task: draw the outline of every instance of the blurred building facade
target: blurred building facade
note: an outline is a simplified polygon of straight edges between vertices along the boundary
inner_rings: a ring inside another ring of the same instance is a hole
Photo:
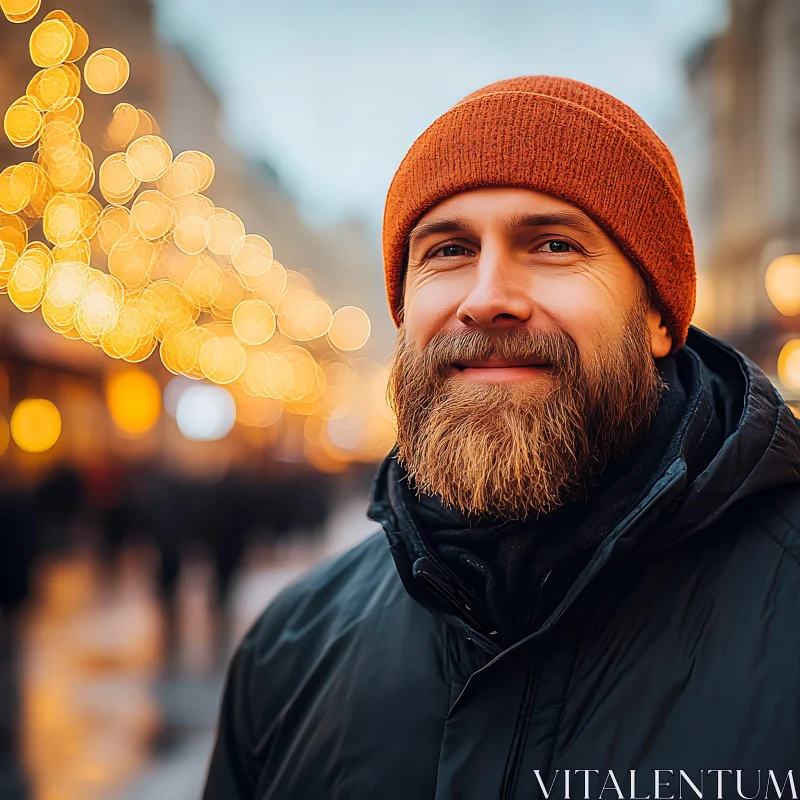
[[[216,165],[215,179],[209,192],[216,204],[235,211],[245,224],[247,230],[265,236],[273,245],[276,258],[287,267],[300,271],[310,270],[310,277],[333,306],[356,305],[365,309],[373,321],[389,319],[384,296],[376,298],[371,290],[373,282],[366,277],[381,272],[379,251],[364,226],[356,219],[323,229],[312,229],[302,218],[288,190],[281,184],[279,172],[270,163],[250,161],[230,145],[219,131],[220,101],[186,53],[179,49],[162,47],[158,54],[162,67],[160,109],[156,115],[165,137],[176,153],[184,150],[197,149],[210,154]],[[378,323],[375,356],[386,356],[386,331]]]
[[[699,46],[685,62],[690,106],[683,146],[692,150],[687,186],[687,200],[696,236],[700,277],[697,324],[729,340],[774,374],[777,354],[785,341],[800,332],[796,318],[782,317],[768,300],[764,280],[767,266],[778,255],[800,252],[800,7],[798,0],[729,0],[729,23],[722,33]]]

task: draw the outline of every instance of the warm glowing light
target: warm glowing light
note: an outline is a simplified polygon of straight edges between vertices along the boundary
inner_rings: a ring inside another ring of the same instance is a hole
[[[800,314],[800,254],[786,254],[778,257],[771,262],[766,272],[765,281],[767,293],[770,300],[779,312],[787,316],[795,316]]]
[[[272,399],[251,396],[241,391],[235,399],[236,407],[236,421],[245,426],[266,428],[276,423],[282,415],[283,407],[280,402]]]
[[[51,254],[47,247],[38,242],[32,242],[26,248],[9,277],[7,289],[10,298],[15,305],[22,310],[28,312],[34,311],[42,301],[44,294],[45,282],[49,271],[53,263]]]
[[[241,376],[246,366],[246,353],[241,343],[234,336],[226,336],[218,337],[212,336],[202,345],[199,355],[198,364],[204,376],[215,383],[224,384],[231,383]]]
[[[161,409],[161,392],[159,384],[154,377],[140,369],[130,368],[110,375],[106,382],[106,399],[110,415],[115,425],[123,432],[129,435],[138,436],[151,429],[158,421]]]
[[[128,147],[126,153],[126,160],[128,168],[133,176],[141,181],[148,182],[154,181],[160,178],[166,173],[172,162],[172,152],[167,142],[158,136],[148,135],[134,139]]]
[[[238,304],[234,310],[232,316],[233,328],[240,340],[246,344],[255,345],[263,344],[274,335],[276,327],[275,315],[270,306],[262,301],[255,299],[247,299]]]
[[[150,241],[163,238],[175,227],[175,212],[171,201],[161,192],[154,190],[146,190],[138,195],[131,207],[130,217],[133,225],[142,237]]]
[[[242,275],[253,278],[265,275],[273,264],[273,250],[271,245],[265,238],[250,234],[241,237],[234,242],[231,249],[231,258],[233,263]]]
[[[21,401],[15,408],[11,416],[10,427],[11,436],[20,449],[30,453],[42,453],[53,447],[59,439],[62,428],[61,416],[56,406],[50,400],[38,398],[32,398]]]
[[[176,246],[183,252],[189,255],[198,255],[207,247],[210,237],[210,229],[205,219],[196,215],[182,217],[173,228],[173,239]]]
[[[33,31],[30,38],[30,53],[33,63],[41,67],[54,67],[64,62],[72,51],[74,40],[74,34],[62,20],[50,19],[42,22]]]
[[[175,375],[162,402],[189,438],[214,439],[227,434],[236,417],[242,425],[281,427],[315,419],[306,458],[319,468],[336,469],[354,460],[378,458],[392,435],[392,419],[381,393],[385,388],[384,374],[347,357],[368,343],[372,325],[366,311],[350,305],[335,311],[317,289],[317,277],[308,267],[288,269],[276,259],[269,239],[247,231],[242,219],[204,194],[214,182],[215,164],[208,154],[192,149],[174,155],[152,115],[128,102],[99,106],[78,97],[85,89],[106,96],[126,87],[132,68],[124,54],[110,47],[90,48],[87,32],[64,11],[54,10],[30,25],[29,50],[34,65],[28,84],[19,86],[3,111],[3,131],[12,146],[31,149],[27,159],[0,169],[0,289],[19,310],[40,313],[49,328],[67,338],[84,340],[115,360],[140,364],[157,350],[165,368]],[[138,436],[156,424],[162,401],[157,383],[144,371],[133,369],[112,374],[106,387],[109,412],[119,430]],[[768,274],[768,289],[774,285],[785,310],[800,282],[792,282],[800,256],[787,257]],[[34,19],[41,0],[0,0],[0,10],[15,24]],[[104,117],[90,120],[93,131],[100,125],[103,154],[95,154],[81,137],[85,110]],[[704,302],[700,285],[696,321],[702,325]]]
[[[800,392],[800,339],[793,339],[786,343],[779,354],[778,363],[778,375],[781,382],[789,389],[794,392]]]
[[[299,341],[309,341],[326,335],[332,323],[333,314],[328,304],[323,301],[310,289],[292,287],[283,294],[277,308],[278,324],[282,333],[289,338]]]
[[[28,21],[34,17],[39,11],[41,4],[41,0],[0,0],[0,7],[8,20],[15,23],[23,23]]]
[[[713,328],[717,309],[713,283],[709,276],[702,274],[698,274],[697,278],[695,307],[691,322],[697,327],[709,331]]]
[[[356,451],[362,443],[365,437],[365,421],[360,414],[348,414],[341,417],[330,420],[327,427],[327,433],[330,440],[335,446],[344,451]]]
[[[84,76],[88,87],[97,94],[110,94],[116,92],[126,84],[130,74],[130,68],[126,57],[120,52],[112,48],[103,48],[91,54],[84,65]]]
[[[42,129],[43,121],[43,115],[32,100],[26,96],[14,102],[7,111],[4,120],[4,129],[11,143],[17,147],[28,147],[38,139]]]
[[[334,347],[344,351],[351,351],[359,349],[365,345],[369,337],[371,330],[370,320],[366,312],[356,306],[345,306],[334,313],[328,335],[329,340]]]
[[[114,153],[102,162],[99,172],[99,182],[101,193],[109,204],[123,205],[131,199],[141,184],[141,180],[134,176],[129,168],[126,153]]]
[[[233,213],[223,208],[215,208],[215,213],[208,218],[210,233],[208,248],[212,253],[222,256],[230,255],[234,245],[240,239],[245,236],[245,229],[241,220]]]

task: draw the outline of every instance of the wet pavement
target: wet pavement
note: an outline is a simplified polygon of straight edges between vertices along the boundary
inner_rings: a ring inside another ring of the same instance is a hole
[[[38,566],[36,601],[26,617],[16,658],[2,659],[0,714],[3,732],[16,717],[20,733],[15,737],[24,771],[14,759],[0,757],[0,797],[9,800],[197,800],[202,789],[227,662],[234,645],[273,596],[320,559],[347,548],[376,529],[365,516],[366,500],[360,497],[347,503],[331,518],[322,541],[271,550],[251,548],[234,587],[227,635],[216,633],[222,628],[210,606],[211,568],[201,558],[184,563],[172,627],[167,627],[155,596],[151,553],[140,550],[126,551],[115,579],[111,582],[92,558],[78,554]]]

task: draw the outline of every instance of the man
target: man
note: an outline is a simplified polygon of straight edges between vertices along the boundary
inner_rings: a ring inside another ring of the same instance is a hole
[[[540,76],[501,81],[470,95],[433,123],[414,144],[391,182],[384,221],[384,260],[390,309],[400,329],[390,388],[398,422],[397,446],[377,471],[368,515],[384,529],[347,553],[320,566],[279,596],[250,630],[231,664],[205,796],[208,800],[313,798],[478,800],[547,797],[796,797],[800,782],[800,704],[800,437],[796,421],[762,372],[734,349],[691,327],[696,268],[679,175],[667,147],[629,107],[603,92],[576,81]]]

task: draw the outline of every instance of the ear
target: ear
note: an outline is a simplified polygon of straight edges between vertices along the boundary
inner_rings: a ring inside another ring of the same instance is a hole
[[[651,353],[654,358],[662,358],[666,356],[670,353],[672,346],[672,336],[663,321],[661,312],[655,305],[651,303],[648,315],[648,325],[650,333],[651,349]]]

